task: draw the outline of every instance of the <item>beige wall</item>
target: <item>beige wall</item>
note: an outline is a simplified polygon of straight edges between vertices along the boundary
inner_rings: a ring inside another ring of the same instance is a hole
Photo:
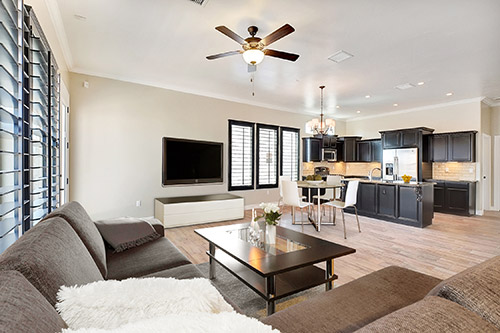
[[[66,86],[69,86],[69,76],[68,65],[63,55],[63,52],[57,36],[56,30],[54,26],[47,6],[50,2],[55,0],[25,0],[24,3],[29,6],[34,7],[33,8],[42,28],[43,31],[49,43],[60,70],[61,78],[64,82]]]
[[[407,112],[386,114],[378,117],[366,117],[359,120],[351,120],[346,122],[346,131],[347,135],[357,135],[361,136],[365,139],[380,137],[379,131],[386,130],[416,127],[429,127],[435,129],[435,132],[444,132],[474,130],[480,130],[481,124],[479,109],[480,109],[480,100],[475,101],[465,101],[464,103],[432,106]]]
[[[161,138],[167,136],[224,142],[225,159],[227,155],[228,119],[238,119],[300,128],[303,132],[304,123],[311,117],[292,113],[279,111],[131,83],[71,73],[70,152],[70,199],[80,201],[95,219],[122,215],[139,216],[153,215],[153,201],[155,197],[183,196],[227,192],[227,184],[215,185],[181,186],[161,187]],[[264,190],[233,192],[244,197],[246,206],[266,201],[278,201],[278,189]],[[224,177],[227,182],[227,161],[224,163]],[[89,81],[89,88],[83,88],[84,80]],[[142,201],[142,207],[134,206],[138,200]]]

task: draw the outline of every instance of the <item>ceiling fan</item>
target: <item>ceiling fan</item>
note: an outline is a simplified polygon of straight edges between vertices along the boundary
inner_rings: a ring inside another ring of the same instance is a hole
[[[242,50],[238,50],[226,52],[208,56],[206,57],[208,60],[212,60],[224,57],[238,54],[242,54],[245,61],[249,66],[249,72],[255,71],[258,64],[263,60],[264,56],[269,56],[292,61],[296,61],[299,57],[299,55],[266,48],[272,43],[290,34],[296,30],[288,24],[285,25],[263,38],[255,37],[259,29],[255,26],[250,26],[248,30],[250,37],[244,39],[240,36],[225,26],[218,26],[215,29],[224,34],[238,43],[242,46]]]

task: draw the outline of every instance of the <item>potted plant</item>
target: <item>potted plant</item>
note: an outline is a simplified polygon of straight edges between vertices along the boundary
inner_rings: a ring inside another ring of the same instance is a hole
[[[265,218],[266,226],[266,243],[275,244],[276,240],[276,227],[282,215],[279,208],[277,204],[273,203],[262,203],[258,206],[265,212],[263,214],[254,218],[254,221],[257,221],[262,218]]]

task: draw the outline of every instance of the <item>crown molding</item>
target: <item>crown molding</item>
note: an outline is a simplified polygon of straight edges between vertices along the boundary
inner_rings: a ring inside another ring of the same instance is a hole
[[[409,113],[432,109],[449,106],[465,104],[475,102],[480,103],[485,97],[477,97],[474,98],[459,100],[451,102],[435,104],[419,107],[401,110],[389,112],[381,113],[374,115],[365,116],[352,118],[347,119],[346,122],[353,122],[357,121],[377,118],[390,116],[392,115]]]
[[[493,107],[500,106],[500,101],[496,101],[488,97],[484,97],[482,100],[482,102],[491,107]]]
[[[58,5],[56,0],[45,0],[46,5],[51,19],[55,29],[57,38],[63,54],[67,67],[69,72],[73,67],[73,59],[71,51],[69,45],[62,18]]]

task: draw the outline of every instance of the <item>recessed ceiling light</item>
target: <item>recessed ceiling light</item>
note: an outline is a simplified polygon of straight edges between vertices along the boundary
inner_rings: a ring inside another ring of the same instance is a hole
[[[74,18],[78,20],[83,21],[87,20],[87,17],[80,15],[76,14],[75,13]]]
[[[454,93],[450,92],[445,95],[447,96],[452,96],[453,94]]]
[[[409,83],[405,83],[403,84],[402,84],[395,86],[396,89],[403,90],[409,89],[415,87],[413,84]]]
[[[425,84],[425,82],[421,81],[422,82],[418,82],[417,85],[420,86],[421,86]]]
[[[365,95],[365,99],[366,97],[367,99],[371,97],[370,95]]]
[[[356,111],[357,115],[358,114],[362,112],[359,110]]]
[[[340,105],[337,105],[336,108],[339,109],[340,109]]]
[[[393,106],[396,107],[399,105],[396,103],[394,103]]]
[[[339,51],[329,57],[328,58],[328,59],[337,63],[339,63],[352,57],[353,57],[353,55],[342,50],[340,51]]]

